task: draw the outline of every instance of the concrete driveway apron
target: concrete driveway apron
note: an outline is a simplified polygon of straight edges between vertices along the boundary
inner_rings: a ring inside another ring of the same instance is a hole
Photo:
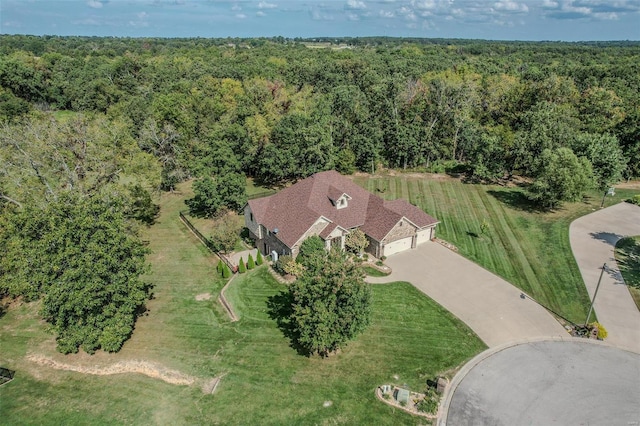
[[[435,242],[427,242],[414,249],[405,251],[389,257],[385,262],[394,270],[390,276],[379,278],[368,277],[367,282],[378,283],[397,281],[408,281],[463,321],[490,347],[530,338],[557,337],[567,336],[566,330],[542,307],[528,298],[520,298],[521,291],[503,279],[458,254]]]
[[[615,243],[624,236],[640,235],[640,207],[626,203],[621,203],[576,219],[570,226],[570,243],[583,279],[591,298],[593,297],[603,265],[606,261],[608,267],[604,274],[594,305],[598,320],[608,331],[607,343],[640,353],[640,313],[636,307],[619,273],[614,257]]]

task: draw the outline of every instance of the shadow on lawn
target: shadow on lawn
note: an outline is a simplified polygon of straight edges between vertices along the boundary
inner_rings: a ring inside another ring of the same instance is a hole
[[[294,349],[301,355],[308,356],[310,355],[308,350],[299,344],[299,333],[295,330],[290,318],[292,313],[292,295],[287,291],[281,291],[281,292],[268,298],[267,303],[267,313],[272,320],[275,320],[277,325],[280,330],[290,341],[290,346]]]
[[[495,198],[499,201],[515,209],[528,212],[544,212],[548,211],[529,199],[523,191],[519,189],[504,189],[502,190],[490,190],[486,192]]]

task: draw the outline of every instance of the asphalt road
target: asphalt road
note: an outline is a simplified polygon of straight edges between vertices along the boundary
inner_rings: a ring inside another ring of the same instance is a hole
[[[540,341],[487,351],[466,365],[452,382],[445,406],[445,415],[439,419],[438,425],[509,425],[640,425],[640,355],[596,342],[575,338],[562,341]]]

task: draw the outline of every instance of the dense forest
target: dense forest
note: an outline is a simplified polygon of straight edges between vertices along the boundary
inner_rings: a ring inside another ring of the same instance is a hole
[[[517,176],[529,183],[528,194],[543,207],[553,208],[565,200],[577,199],[589,188],[605,189],[621,179],[640,176],[640,43],[545,43],[373,38],[308,40],[294,39],[141,39],[66,37],[0,36],[0,249],[8,254],[0,264],[0,293],[36,298],[49,294],[48,283],[60,279],[73,288],[79,275],[95,282],[104,281],[123,259],[145,257],[136,235],[136,227],[154,220],[153,192],[171,189],[180,181],[196,177],[196,188],[219,197],[210,211],[242,205],[245,175],[267,185],[281,185],[326,169],[373,172],[383,167],[438,172],[453,171],[475,182],[503,182]],[[143,263],[132,260],[115,293],[102,295],[112,317],[93,309],[91,322],[109,331],[104,335],[88,333],[81,325],[88,313],[77,313],[79,323],[68,323],[70,308],[60,297],[46,297],[42,314],[60,331],[59,345],[66,351],[101,348],[116,350],[131,329],[133,316],[151,289],[132,278],[145,271]],[[53,265],[74,253],[70,241],[84,248],[85,261],[102,267],[87,271],[80,263],[56,270]],[[49,259],[48,265],[30,265],[24,254]],[[38,252],[30,242],[46,238],[49,246]],[[136,302],[121,304],[122,296],[134,292]],[[88,247],[96,242],[108,262]],[[87,216],[99,227],[98,237],[87,223]],[[123,234],[122,240],[105,236]]]

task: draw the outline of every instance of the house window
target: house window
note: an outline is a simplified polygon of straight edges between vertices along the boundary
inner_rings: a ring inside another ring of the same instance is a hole
[[[401,220],[399,223],[399,226],[403,226],[404,224],[405,223]]]
[[[250,221],[253,222],[254,220],[253,213],[250,213]]]

